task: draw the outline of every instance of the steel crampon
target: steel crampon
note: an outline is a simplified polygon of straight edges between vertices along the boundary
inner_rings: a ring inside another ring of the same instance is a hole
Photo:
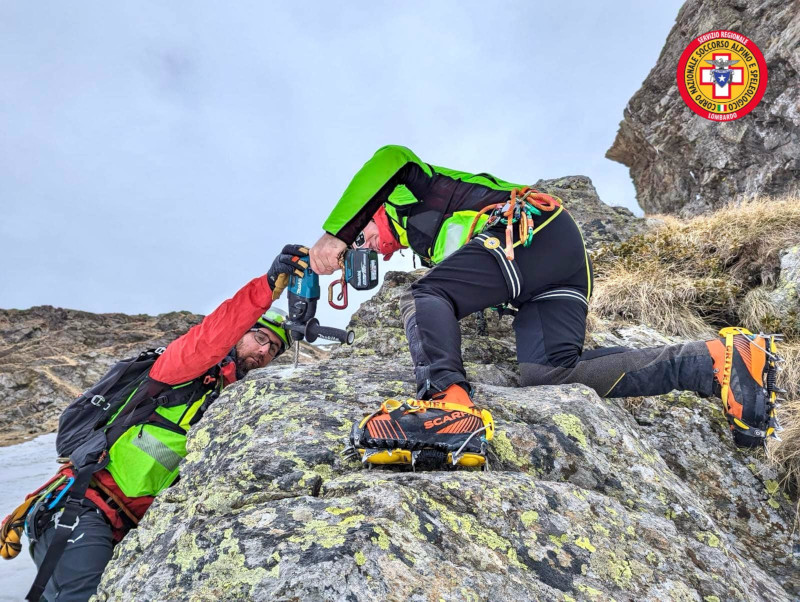
[[[362,465],[409,466],[414,470],[432,470],[457,467],[489,468],[486,456],[489,443],[494,435],[494,424],[491,414],[486,410],[435,401],[409,400],[402,402],[391,399],[383,403],[379,409],[353,425],[347,446],[343,453],[349,458],[360,459]]]

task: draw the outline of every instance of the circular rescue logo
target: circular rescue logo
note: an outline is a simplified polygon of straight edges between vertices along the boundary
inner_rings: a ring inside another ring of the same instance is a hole
[[[484,240],[484,244],[485,248],[490,249],[494,249],[500,247],[500,240],[494,237],[490,237]]]
[[[762,54],[754,42],[741,34],[727,30],[717,30],[705,33],[694,39],[681,54],[677,70],[677,82],[682,98],[692,111],[707,119],[717,121],[731,121],[743,117],[755,108],[764,94],[767,83],[767,67]]]

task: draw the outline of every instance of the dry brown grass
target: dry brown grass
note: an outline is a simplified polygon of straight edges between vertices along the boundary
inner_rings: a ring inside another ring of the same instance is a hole
[[[673,217],[658,217],[661,225],[624,243],[606,246],[594,254],[594,263],[597,282],[591,307],[599,317],[640,322],[669,335],[700,339],[712,338],[721,326],[742,325],[754,331],[771,331],[779,325],[768,297],[769,288],[773,286],[779,273],[780,251],[800,243],[800,197],[779,199],[757,199],[735,207],[728,207],[707,215],[684,220]],[[778,411],[784,430],[781,434],[782,442],[772,441],[769,446],[769,456],[785,476],[785,487],[796,496],[800,486],[800,332],[786,331],[788,338],[779,348],[786,361],[778,382],[788,390],[787,400]]]
[[[766,301],[764,293],[747,294],[761,285],[773,285],[779,270],[779,251],[800,243],[800,198],[786,198],[781,200],[761,199],[688,220],[660,216],[662,226],[620,244],[606,246],[594,255],[597,284],[593,298],[593,309],[603,316],[633,319],[672,335],[702,337],[715,327],[730,324],[745,324],[756,331],[772,325],[771,307]]]
[[[784,341],[778,344],[778,351],[785,361],[778,376],[778,382],[779,386],[787,390],[787,399],[791,401],[795,400],[800,401],[800,341],[795,340],[793,341]]]
[[[762,287],[758,287],[746,293],[738,309],[738,313],[742,325],[752,331],[756,331],[761,330],[762,325],[766,317],[771,315],[773,311],[773,307],[770,301],[768,288]]]
[[[645,324],[667,334],[693,338],[708,338],[713,335],[714,330],[704,319],[696,308],[708,306],[709,288],[716,286],[705,282],[700,283],[656,269],[638,271],[623,267],[611,270],[607,277],[599,283],[593,295],[592,306],[594,310],[605,317],[629,320]],[[717,288],[726,286],[724,282],[719,282]],[[733,306],[731,298],[728,303]]]
[[[800,342],[785,342],[780,346],[779,351],[785,360],[782,371],[779,375],[778,384],[787,390],[787,401],[780,406],[777,413],[780,423],[785,429],[779,433],[781,441],[771,439],[767,449],[768,457],[772,462],[782,473],[782,483],[785,489],[798,500],[798,508],[800,512]],[[800,515],[796,519],[800,527]]]

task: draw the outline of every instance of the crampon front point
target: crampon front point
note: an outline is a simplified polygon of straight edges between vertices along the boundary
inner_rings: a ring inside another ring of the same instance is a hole
[[[364,465],[371,467],[375,465],[410,466],[414,470],[435,470],[458,466],[488,468],[486,457],[488,445],[494,434],[494,421],[489,411],[435,400],[417,400],[409,399],[403,402],[389,398],[376,412],[353,424],[348,445],[344,452],[348,457],[359,458]]]

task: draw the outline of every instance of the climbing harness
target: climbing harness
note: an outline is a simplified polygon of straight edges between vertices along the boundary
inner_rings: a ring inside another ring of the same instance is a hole
[[[510,199],[504,203],[496,203],[482,208],[475,216],[468,231],[467,240],[471,239],[476,233],[476,226],[481,216],[488,213],[489,217],[481,230],[487,229],[499,224],[506,226],[505,235],[505,257],[511,262],[514,258],[514,248],[520,244],[524,247],[528,247],[532,244],[533,236],[559,214],[563,210],[562,201],[556,197],[541,193],[529,187],[512,189]],[[534,227],[534,216],[541,216],[543,212],[555,212],[538,227]],[[518,224],[518,241],[514,243],[514,224]]]

